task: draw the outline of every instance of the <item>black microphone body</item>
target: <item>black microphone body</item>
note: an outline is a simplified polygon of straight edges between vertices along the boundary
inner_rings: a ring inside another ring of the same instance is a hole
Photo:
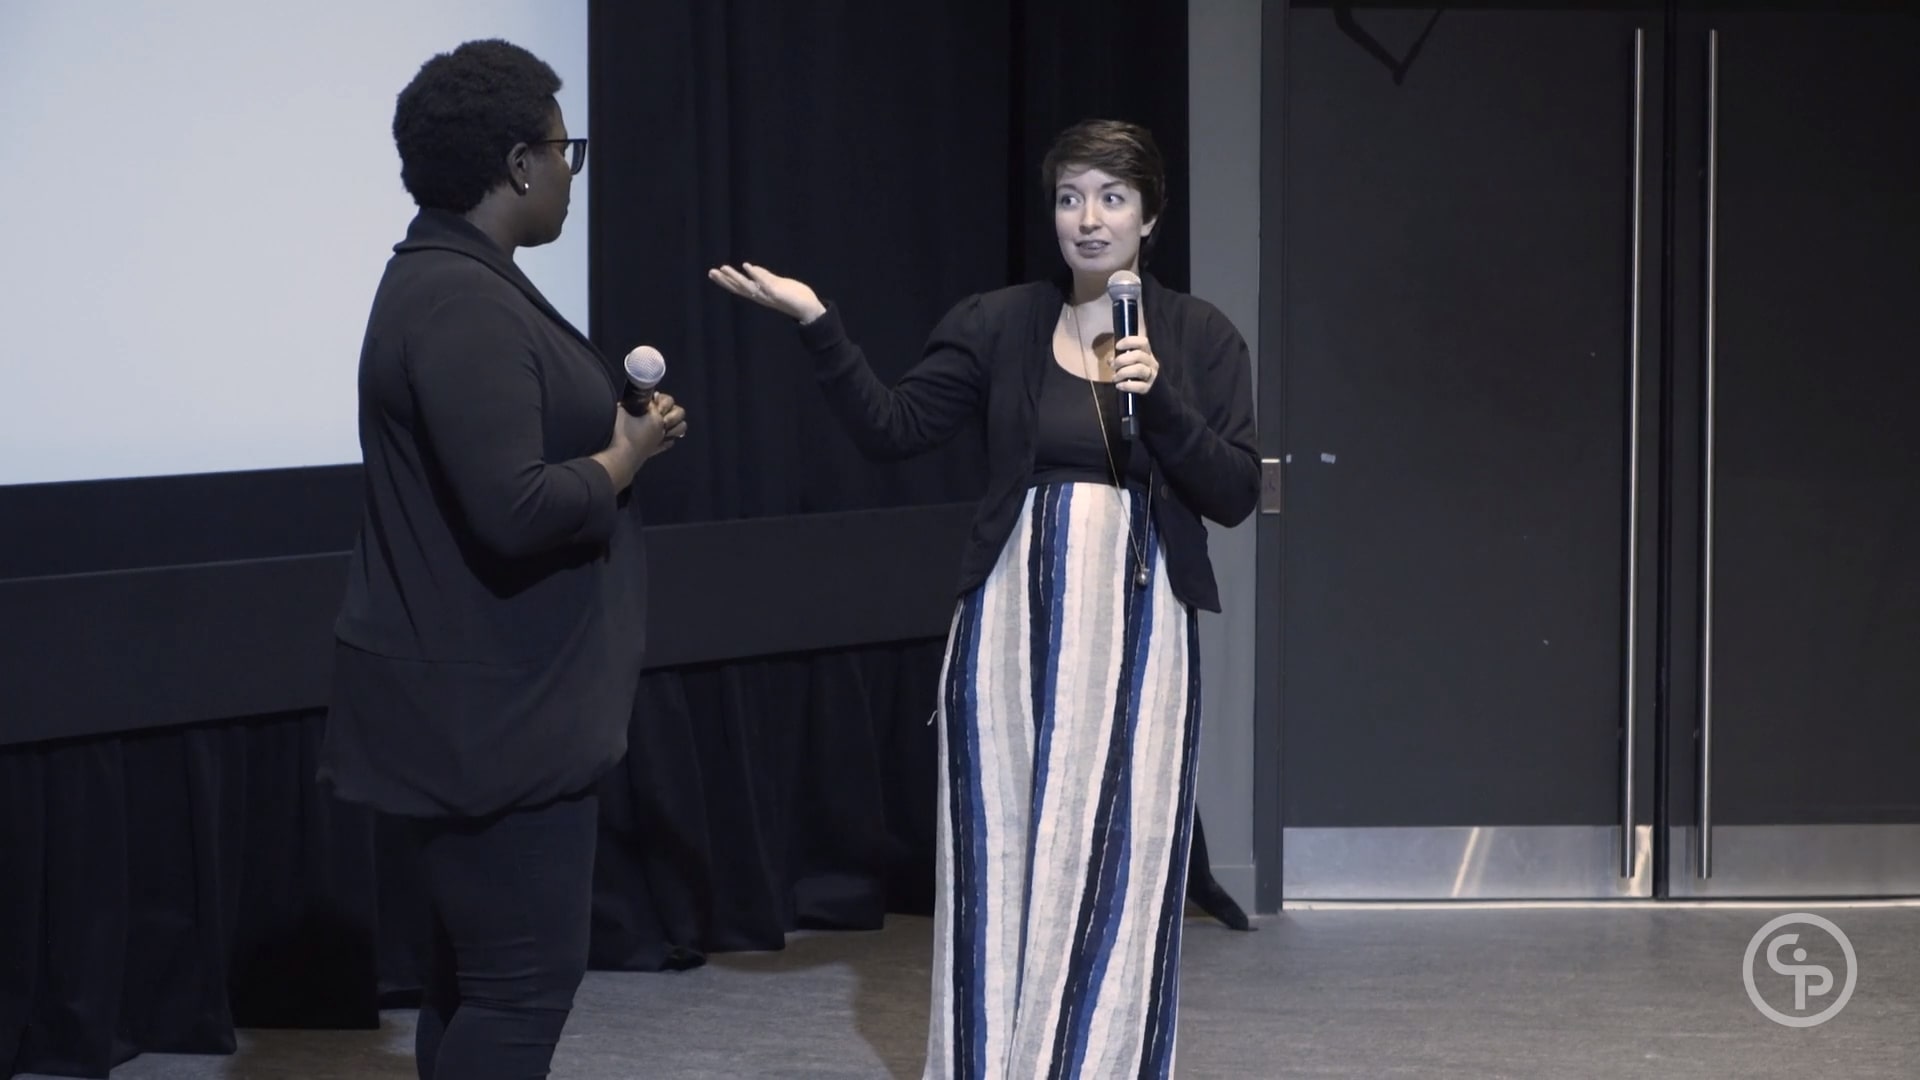
[[[1140,323],[1140,308],[1141,286],[1137,276],[1129,271],[1117,271],[1109,278],[1107,291],[1112,305],[1112,320],[1118,356],[1118,341],[1138,334]],[[1139,422],[1135,410],[1135,393],[1119,392],[1121,416],[1120,427],[1122,438],[1130,441],[1138,438]]]
[[[644,390],[629,384],[620,400],[621,407],[629,414],[638,417],[646,413],[650,408],[654,394],[654,390]]]

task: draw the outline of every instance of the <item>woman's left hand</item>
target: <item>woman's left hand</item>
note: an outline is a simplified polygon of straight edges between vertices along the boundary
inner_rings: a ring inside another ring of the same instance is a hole
[[[1113,365],[1116,389],[1126,393],[1144,394],[1149,392],[1157,378],[1159,364],[1152,352],[1148,341],[1144,336],[1134,335],[1117,341]]]

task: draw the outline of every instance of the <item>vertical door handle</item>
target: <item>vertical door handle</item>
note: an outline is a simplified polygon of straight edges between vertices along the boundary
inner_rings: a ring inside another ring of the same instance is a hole
[[[1701,694],[1698,751],[1700,770],[1698,793],[1698,876],[1703,879],[1712,877],[1712,791],[1713,677],[1714,555],[1715,547],[1714,512],[1717,316],[1718,67],[1718,32],[1709,31],[1705,314],[1703,432],[1704,454],[1703,481],[1703,555],[1701,599]]]
[[[1641,348],[1641,313],[1645,38],[1644,29],[1636,29],[1634,39],[1633,119],[1631,157],[1631,243],[1628,338],[1629,372],[1626,433],[1627,448],[1625,560],[1626,566],[1623,656],[1623,753],[1621,803],[1620,877],[1632,878],[1637,860],[1636,802],[1637,728],[1637,662],[1638,590],[1639,479]]]

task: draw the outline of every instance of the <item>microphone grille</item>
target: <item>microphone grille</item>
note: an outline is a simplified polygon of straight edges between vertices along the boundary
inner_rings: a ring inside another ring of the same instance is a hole
[[[1115,300],[1126,299],[1138,300],[1141,295],[1141,282],[1137,274],[1129,270],[1122,269],[1114,272],[1108,279],[1107,292],[1110,298]]]
[[[651,389],[659,384],[664,377],[666,368],[664,358],[658,349],[650,345],[640,345],[628,353],[624,360],[625,372],[630,382],[642,389]]]

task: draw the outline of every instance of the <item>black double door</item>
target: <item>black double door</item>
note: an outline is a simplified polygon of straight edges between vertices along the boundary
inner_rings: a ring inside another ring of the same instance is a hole
[[[1280,227],[1283,257],[1264,271],[1264,295],[1279,306],[1281,391],[1261,420],[1286,473],[1285,511],[1262,539],[1278,541],[1282,600],[1261,618],[1278,667],[1282,894],[1290,899],[1852,896],[1920,893],[1920,156],[1920,17],[1874,9],[1596,4],[1443,9],[1294,5],[1265,75],[1284,80],[1283,169],[1262,216]]]

